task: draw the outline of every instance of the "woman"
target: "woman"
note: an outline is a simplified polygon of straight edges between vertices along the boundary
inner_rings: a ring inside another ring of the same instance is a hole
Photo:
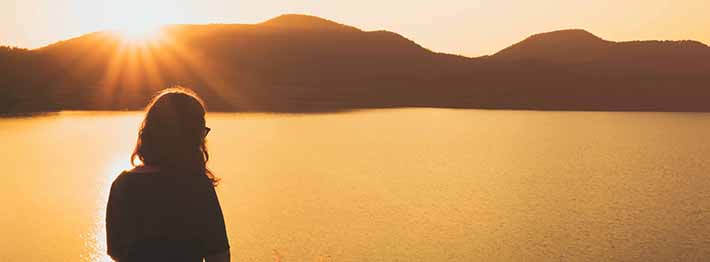
[[[214,189],[218,180],[206,167],[209,156],[205,144],[205,139],[210,130],[205,124],[205,104],[192,91],[181,88],[170,88],[159,93],[148,106],[131,159],[134,168],[119,175],[112,184],[107,207],[106,222],[108,253],[113,259],[120,262],[147,261],[194,261],[221,262],[230,260],[229,246],[222,211]],[[140,160],[140,164],[136,166],[136,160]]]

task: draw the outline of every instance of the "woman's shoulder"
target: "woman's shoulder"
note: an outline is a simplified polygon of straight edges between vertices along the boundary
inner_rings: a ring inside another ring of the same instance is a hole
[[[126,170],[125,170],[121,173],[122,175],[139,174],[148,174],[161,172],[159,167],[144,165],[139,165],[141,166],[136,166],[130,169]]]
[[[150,166],[146,166],[140,165],[142,166],[137,166],[130,169],[125,170],[121,171],[118,175],[114,180],[112,184],[113,187],[117,187],[122,184],[126,183],[127,181],[134,180],[139,177],[150,174],[155,174],[160,172],[160,168]]]
[[[128,181],[133,181],[136,183],[159,181],[162,183],[195,183],[195,181],[203,182],[211,184],[211,182],[207,176],[179,175],[173,174],[179,171],[168,169],[163,170],[159,167],[155,166],[141,165],[123,171],[118,175],[114,181],[114,184],[134,183]],[[165,175],[170,175],[170,179],[165,179]]]

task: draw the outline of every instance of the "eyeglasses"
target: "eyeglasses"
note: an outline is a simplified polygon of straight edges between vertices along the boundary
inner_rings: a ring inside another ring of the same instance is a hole
[[[212,129],[208,127],[204,127],[204,136],[207,136],[211,130]]]

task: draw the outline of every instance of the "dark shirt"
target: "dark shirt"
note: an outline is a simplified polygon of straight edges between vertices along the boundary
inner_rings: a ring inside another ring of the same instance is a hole
[[[107,247],[108,254],[116,261],[124,262],[145,261],[202,261],[203,257],[228,251],[229,247],[222,211],[214,187],[205,175],[179,175],[167,174],[157,171],[139,173],[123,172],[115,180],[112,185],[108,202],[106,215]]]

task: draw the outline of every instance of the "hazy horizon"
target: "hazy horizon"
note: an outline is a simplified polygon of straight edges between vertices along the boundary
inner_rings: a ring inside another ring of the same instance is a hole
[[[335,3],[302,0],[279,3],[272,1],[246,2],[233,2],[218,0],[209,0],[198,3],[190,1],[134,1],[111,2],[107,1],[65,0],[60,1],[38,0],[20,2],[0,0],[0,5],[7,7],[0,9],[0,45],[35,48],[95,31],[122,28],[139,28],[165,24],[258,23],[280,15],[293,13],[313,15],[366,30],[386,30],[396,32],[433,51],[456,54],[472,57],[492,54],[533,34],[571,28],[584,29],[605,39],[616,41],[643,40],[694,40],[710,44],[710,20],[704,19],[703,0],[669,1],[664,0],[612,2],[607,0],[583,3],[554,0],[532,2],[516,1],[424,1],[404,4],[401,0],[382,3],[374,1],[339,1]]]

